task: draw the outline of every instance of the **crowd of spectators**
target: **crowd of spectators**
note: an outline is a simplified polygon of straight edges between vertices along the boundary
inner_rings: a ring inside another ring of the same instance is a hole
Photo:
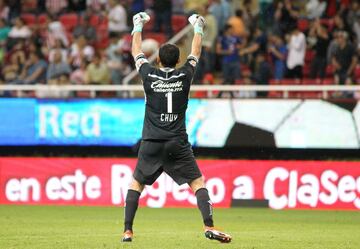
[[[204,34],[202,55],[195,78],[195,83],[211,83],[217,80],[224,84],[277,84],[281,83],[296,84],[354,84],[360,77],[360,70],[358,66],[358,57],[360,53],[360,0],[292,0],[161,0],[0,0],[0,84],[33,84],[37,83],[56,84],[120,84],[125,76],[134,68],[130,53],[131,37],[128,33],[131,29],[131,16],[140,11],[148,11],[153,17],[147,31],[149,40],[144,42],[152,51],[177,32],[179,28],[174,26],[173,16],[183,16],[180,28],[186,25],[186,16],[196,12],[203,15],[207,23]]]
[[[243,0],[232,13],[228,6],[229,2],[221,0],[213,0],[206,6],[206,10],[201,11],[209,21],[205,30],[203,53],[196,79],[198,83],[214,78],[212,73],[217,70],[222,72],[221,77],[224,84],[355,84],[360,80],[360,68],[358,64],[358,58],[360,54],[360,0],[331,0],[327,1],[319,0],[300,1],[280,0],[276,1],[266,0]],[[210,58],[215,58],[215,63],[209,63]],[[250,98],[255,94],[250,92]]]

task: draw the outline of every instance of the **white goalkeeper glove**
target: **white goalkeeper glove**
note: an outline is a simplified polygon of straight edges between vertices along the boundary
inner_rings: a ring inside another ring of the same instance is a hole
[[[142,32],[143,26],[146,23],[150,20],[150,16],[146,13],[144,12],[140,12],[133,16],[133,29],[131,33],[132,35],[136,32]]]
[[[203,29],[205,25],[205,21],[204,17],[201,16],[197,14],[193,14],[187,19],[194,28],[194,33],[199,33],[197,34],[203,35]]]

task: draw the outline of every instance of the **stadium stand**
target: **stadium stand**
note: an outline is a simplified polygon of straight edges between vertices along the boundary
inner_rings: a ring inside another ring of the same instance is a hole
[[[174,0],[169,3],[176,7],[171,16],[171,25],[174,36],[187,25],[187,15],[196,12],[205,16],[208,26],[205,31],[203,53],[195,79],[195,84],[203,84],[210,76],[216,84],[251,85],[255,84],[282,85],[313,85],[356,84],[360,82],[360,68],[358,61],[360,42],[360,1],[301,1],[277,0],[265,5],[256,0],[234,1],[221,0],[213,1],[186,1]],[[64,75],[69,84],[91,84],[86,81],[86,70],[95,54],[99,54],[104,64],[113,69],[113,60],[109,58],[109,51],[114,49],[119,73],[110,73],[111,84],[121,84],[124,78],[134,67],[129,51],[129,32],[109,32],[110,23],[108,17],[113,8],[125,8],[127,16],[123,25],[130,30],[130,21],[134,11],[146,11],[152,15],[151,22],[145,26],[144,38],[157,41],[160,45],[170,39],[164,31],[156,32],[155,17],[160,14],[153,10],[159,0],[149,1],[126,1],[110,0],[107,4],[100,1],[89,1],[83,5],[75,1],[59,1],[55,0],[39,1],[1,1],[0,2],[0,16],[2,20],[0,27],[0,37],[1,71],[0,84],[24,84],[26,72],[40,65],[28,65],[30,52],[35,52],[46,65],[50,65],[52,54],[59,49],[63,56],[63,62],[71,67],[70,75]],[[237,56],[235,60],[241,72],[234,81],[225,82],[222,73],[223,59],[224,55],[218,53],[215,48],[220,40],[224,43],[238,34],[239,43],[233,48],[223,46]],[[289,97],[304,98],[322,98],[317,91],[302,93],[292,92]],[[301,44],[303,53],[292,55],[300,33],[305,35],[305,43]],[[92,28],[85,28],[80,34],[85,35],[85,40],[74,34],[75,28],[84,24],[86,18]],[[263,68],[268,65],[272,74],[266,82],[259,82],[265,72]],[[228,35],[223,34],[223,29],[230,18],[232,32]],[[284,97],[280,91],[270,91],[268,97]],[[266,62],[260,65],[259,55],[265,55]],[[3,96],[11,96],[12,92],[3,92]],[[78,96],[88,96],[83,92],[79,92]],[[345,45],[340,44],[344,37]],[[94,40],[89,38],[92,33]],[[32,31],[29,37],[28,30]]]

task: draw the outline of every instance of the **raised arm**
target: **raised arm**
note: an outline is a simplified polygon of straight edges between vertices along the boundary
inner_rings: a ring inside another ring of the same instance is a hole
[[[189,22],[193,25],[194,29],[194,36],[192,41],[191,54],[193,56],[197,58],[197,59],[200,57],[201,53],[202,43],[203,29],[205,25],[205,20],[202,16],[195,14],[194,14],[188,18]]]
[[[136,32],[133,34],[132,43],[132,55],[135,60],[136,56],[144,52],[141,50],[142,40],[142,33],[140,32]]]
[[[135,60],[138,55],[143,53],[141,49],[142,41],[142,33],[143,25],[150,20],[150,18],[148,14],[144,12],[141,12],[133,16],[133,29],[131,34],[133,35],[132,42],[132,55],[134,58]]]

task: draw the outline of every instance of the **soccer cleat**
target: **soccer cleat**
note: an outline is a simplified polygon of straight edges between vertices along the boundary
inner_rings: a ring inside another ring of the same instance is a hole
[[[205,227],[205,237],[211,240],[216,240],[222,243],[230,243],[232,239],[233,238],[229,235],[225,233],[221,232],[217,230],[213,227]]]
[[[133,232],[130,230],[126,230],[123,235],[122,242],[132,242]]]

